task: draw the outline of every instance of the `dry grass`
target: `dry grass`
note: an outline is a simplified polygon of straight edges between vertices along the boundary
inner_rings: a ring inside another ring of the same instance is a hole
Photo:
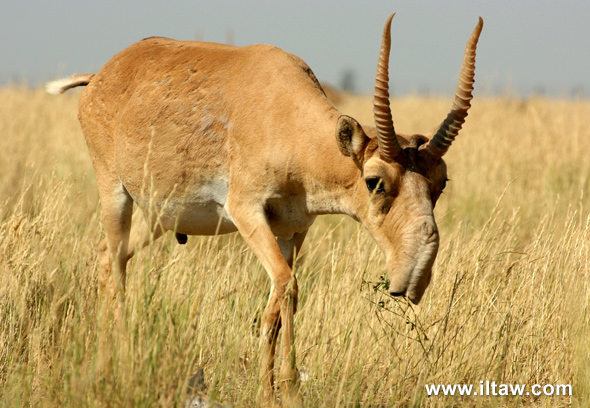
[[[584,406],[590,397],[590,327],[589,306],[590,204],[587,196],[590,165],[585,153],[590,151],[590,103],[541,99],[525,100],[476,98],[465,128],[447,158],[451,180],[436,210],[442,238],[433,281],[420,305],[412,308],[404,301],[390,299],[381,291],[380,276],[384,273],[383,256],[360,225],[339,216],[322,217],[314,226],[296,266],[300,287],[300,306],[296,318],[298,364],[309,378],[301,386],[307,407],[453,406]],[[114,362],[108,375],[98,375],[97,350],[103,308],[96,295],[97,267],[95,248],[101,236],[100,209],[91,165],[77,120],[77,92],[53,98],[39,90],[0,88],[0,319],[0,406],[70,407],[103,406],[183,406],[187,380],[200,367],[204,367],[209,394],[236,407],[252,407],[256,396],[258,356],[257,319],[266,301],[270,287],[265,272],[237,234],[213,238],[191,237],[187,246],[178,246],[170,236],[158,241],[131,262],[124,334],[108,329]],[[516,384],[573,384],[573,397],[427,397],[424,383],[470,383],[478,386],[482,380]],[[409,97],[392,101],[397,131],[428,132],[441,121],[450,105],[449,99]],[[370,98],[348,97],[341,102],[342,111],[371,124]]]

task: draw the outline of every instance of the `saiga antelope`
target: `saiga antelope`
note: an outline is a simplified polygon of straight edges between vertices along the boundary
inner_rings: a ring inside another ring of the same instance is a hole
[[[211,235],[238,231],[266,269],[273,285],[262,319],[261,395],[263,405],[274,404],[273,375],[275,348],[280,328],[283,332],[280,377],[284,401],[298,402],[294,348],[293,317],[297,306],[298,286],[291,266],[315,217],[322,214],[346,214],[363,223],[386,256],[391,296],[403,295],[418,304],[429,282],[440,239],[432,211],[447,181],[446,166],[442,159],[464,123],[472,99],[476,47],[483,24],[481,17],[467,43],[453,107],[433,137],[395,134],[389,102],[388,71],[392,14],[384,26],[373,100],[375,127],[361,125],[352,118],[341,114],[327,98],[310,68],[300,58],[268,45],[237,47],[210,43],[177,41],[165,38],[149,38],[134,44],[114,56],[97,74],[76,75],[47,84],[50,93],[61,93],[73,87],[87,85],[80,97],[79,118],[96,174],[106,238],[99,245],[100,260],[99,273],[100,289],[108,287],[121,304],[124,295],[127,262],[136,249],[171,229],[182,243],[188,235]],[[144,212],[144,226],[132,227],[133,202]]]

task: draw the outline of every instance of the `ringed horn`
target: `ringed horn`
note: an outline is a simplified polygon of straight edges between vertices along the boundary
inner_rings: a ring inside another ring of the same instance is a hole
[[[458,85],[453,104],[450,112],[428,144],[427,149],[435,159],[439,159],[445,154],[460,130],[466,118],[472,97],[474,80],[476,47],[483,25],[483,20],[480,16],[478,23],[468,41],[466,47]],[[393,161],[402,150],[395,133],[390,106],[388,86],[389,79],[388,74],[389,58],[391,42],[391,22],[396,13],[390,16],[385,25],[382,37],[382,44],[379,56],[373,103],[373,109],[380,154],[385,161]]]
[[[472,95],[474,82],[475,68],[476,46],[483,26],[483,20],[480,16],[478,23],[470,37],[466,46],[458,85],[451,111],[441,125],[437,132],[429,142],[427,149],[435,159],[440,159],[447,151],[460,130],[464,122],[471,104]]]
[[[373,111],[377,134],[379,149],[381,156],[385,161],[390,162],[394,160],[401,150],[394,128],[390,105],[389,94],[389,80],[388,71],[391,40],[391,22],[396,13],[393,13],[386,22],[384,28],[382,36],[382,43],[380,52],[378,62],[373,103]]]

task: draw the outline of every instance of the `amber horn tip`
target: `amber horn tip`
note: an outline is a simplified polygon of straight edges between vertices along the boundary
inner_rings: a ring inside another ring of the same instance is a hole
[[[481,31],[483,27],[484,22],[482,17],[480,16],[479,15],[478,25],[477,23],[476,29],[478,36]]]

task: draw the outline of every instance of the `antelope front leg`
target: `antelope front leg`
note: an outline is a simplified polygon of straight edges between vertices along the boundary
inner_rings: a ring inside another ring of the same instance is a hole
[[[280,381],[282,392],[291,405],[302,406],[302,401],[301,396],[298,392],[298,372],[296,368],[293,321],[297,307],[298,293],[298,287],[296,277],[293,272],[291,279],[287,284],[283,297],[283,306],[280,310],[281,314],[281,321],[284,326],[283,331],[282,356],[282,360],[280,372]],[[292,269],[295,257],[298,253],[304,241],[307,231],[300,233],[296,233],[291,240],[277,239],[281,251],[290,268]]]
[[[297,299],[297,284],[289,264],[280,246],[269,227],[262,209],[250,209],[236,205],[230,212],[235,224],[247,243],[262,263],[272,282],[272,287],[268,303],[263,314],[261,328],[261,357],[259,402],[266,407],[275,405],[273,373],[276,344],[279,330],[283,325],[283,358],[289,358],[289,364],[283,363],[281,370],[281,387],[283,391],[283,399],[286,405],[298,404],[298,395],[295,388],[297,376],[295,365],[295,352],[293,346],[293,320]]]
[[[296,277],[293,275],[291,279],[287,284],[281,301],[280,314],[283,327],[282,352],[282,361],[280,371],[280,384],[284,401],[289,406],[301,406],[302,402],[298,390],[298,372],[296,366],[296,354],[294,344],[294,332],[293,325],[294,315],[296,308],[298,292]]]
[[[261,333],[261,350],[262,354],[260,376],[262,383],[262,400],[265,406],[274,405],[273,387],[274,387],[273,374],[276,345],[279,329],[282,329],[283,336],[282,341],[282,362],[280,372],[280,383],[284,405],[290,406],[301,406],[301,401],[297,389],[297,378],[296,359],[294,343],[293,319],[297,301],[297,283],[295,277],[291,272],[290,276],[283,275],[273,280],[273,285],[268,303],[262,318]]]
[[[277,288],[273,282],[268,302],[262,316],[261,325],[261,336],[260,340],[261,350],[261,359],[259,376],[260,380],[259,398],[259,403],[263,406],[273,406],[275,402],[274,393],[274,364],[276,344],[281,324],[280,317],[280,300],[281,296],[277,293]]]

